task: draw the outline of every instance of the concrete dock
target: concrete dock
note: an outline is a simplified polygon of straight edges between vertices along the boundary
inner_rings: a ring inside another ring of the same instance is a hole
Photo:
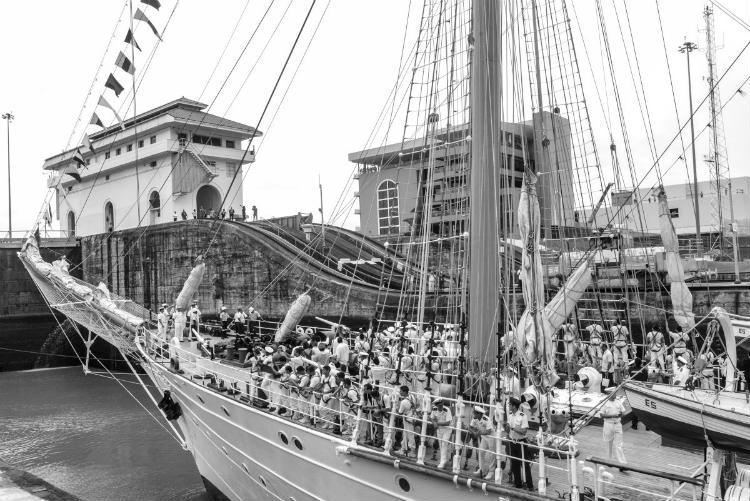
[[[81,501],[79,498],[60,489],[28,472],[5,465],[0,465],[0,500],[7,501],[36,501],[40,500],[55,501]]]

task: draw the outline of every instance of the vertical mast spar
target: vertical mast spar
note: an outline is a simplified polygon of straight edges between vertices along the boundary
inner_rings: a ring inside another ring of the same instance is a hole
[[[497,194],[496,178],[498,141],[496,135],[499,128],[501,115],[500,111],[501,91],[499,40],[498,36],[500,7],[496,0],[474,0],[472,10],[472,33],[474,42],[471,69],[471,100],[472,128],[470,185],[470,266],[469,289],[469,323],[470,341],[468,345],[469,358],[476,361],[488,361],[493,358],[496,351],[499,306]]]
[[[131,72],[133,93],[133,116],[134,118],[133,125],[135,149],[135,161],[136,185],[136,202],[138,222],[136,226],[140,227],[141,221],[141,200],[138,163],[138,157],[139,153],[137,131],[137,124],[135,120],[137,113],[135,65],[135,39],[130,45],[131,51],[131,59],[133,71]],[[133,37],[135,36],[133,24],[133,0],[129,0],[130,18],[130,31]],[[112,225],[114,226],[114,221],[112,221]],[[140,262],[143,262],[142,257]]]

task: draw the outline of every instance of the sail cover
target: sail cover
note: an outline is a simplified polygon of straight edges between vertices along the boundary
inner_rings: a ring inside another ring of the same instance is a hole
[[[175,306],[177,310],[184,310],[188,309],[191,300],[193,296],[197,291],[203,278],[206,268],[206,266],[201,257],[198,257],[196,266],[192,270],[177,298]]]
[[[666,195],[664,188],[660,186],[658,195],[660,232],[665,251],[665,259],[667,271],[671,282],[670,287],[673,314],[676,322],[681,326],[684,332],[693,328],[695,324],[692,310],[693,298],[685,282],[685,276],[682,262],[679,255],[678,238],[672,223]]]
[[[543,273],[541,259],[538,249],[538,237],[540,233],[540,211],[536,188],[536,175],[526,170],[519,202],[518,215],[519,229],[523,245],[520,273],[525,309],[518,323],[515,333],[516,348],[526,364],[541,363],[547,373],[554,374],[550,379],[555,380],[555,351],[552,337],[555,331],[545,312],[544,299]],[[563,309],[565,304],[554,307]]]
[[[566,321],[573,312],[576,304],[585,292],[592,280],[591,272],[589,267],[590,261],[590,257],[580,264],[570,276],[564,285],[550,301],[545,309],[545,315],[550,324],[553,333],[557,331]]]

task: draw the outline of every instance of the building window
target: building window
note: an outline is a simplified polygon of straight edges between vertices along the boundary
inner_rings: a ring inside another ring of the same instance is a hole
[[[226,140],[225,142],[225,146],[228,148],[235,148],[235,141],[233,140]]]
[[[75,215],[73,211],[69,211],[67,215],[67,224],[68,236],[70,237],[74,237],[75,235]]]
[[[669,210],[671,219],[672,218],[679,218],[679,208],[670,208]]]
[[[127,152],[131,152],[133,148],[133,145],[132,144],[128,144],[127,147]]]
[[[156,135],[152,135],[151,137],[150,135],[150,144],[155,144],[157,136]]]
[[[226,171],[227,175],[234,175],[237,168],[237,164],[232,162],[227,162],[226,165]]]
[[[513,139],[513,145],[514,149],[521,150],[522,150],[522,139],[520,135],[516,134],[514,134]]]
[[[152,211],[156,211],[158,216],[160,216],[160,196],[158,191],[152,191],[149,197],[149,206]]]
[[[111,152],[110,151],[106,151],[104,156],[105,160],[110,158],[111,154]]]
[[[105,204],[105,232],[112,232],[114,229],[114,218],[113,205],[110,201]]]
[[[384,180],[378,187],[377,195],[378,201],[378,221],[379,235],[395,235],[399,233],[400,224],[399,217],[398,189],[396,184],[391,180]]]
[[[138,147],[141,148],[144,146],[144,140],[140,139],[142,140],[138,140]]]
[[[151,161],[149,165],[151,166],[149,167],[155,168],[157,166],[157,162],[155,161]]]
[[[110,179],[110,175],[106,175],[105,178],[106,182],[107,181]]]
[[[192,141],[195,143],[216,146],[221,146],[221,139],[216,137],[211,137],[199,135],[194,134],[192,137]]]
[[[117,148],[115,152],[117,157],[118,156],[121,154],[121,148]]]

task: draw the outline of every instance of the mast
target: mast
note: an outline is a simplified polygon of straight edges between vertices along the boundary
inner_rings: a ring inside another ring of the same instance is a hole
[[[500,122],[501,81],[500,77],[499,26],[500,5],[496,0],[474,0],[472,8],[472,25],[473,48],[471,74],[472,141],[471,145],[470,236],[469,319],[470,341],[468,345],[470,358],[481,361],[493,359],[496,351],[499,305],[499,292],[498,267],[499,261],[497,207],[497,186],[495,174],[498,168],[498,133]]]

